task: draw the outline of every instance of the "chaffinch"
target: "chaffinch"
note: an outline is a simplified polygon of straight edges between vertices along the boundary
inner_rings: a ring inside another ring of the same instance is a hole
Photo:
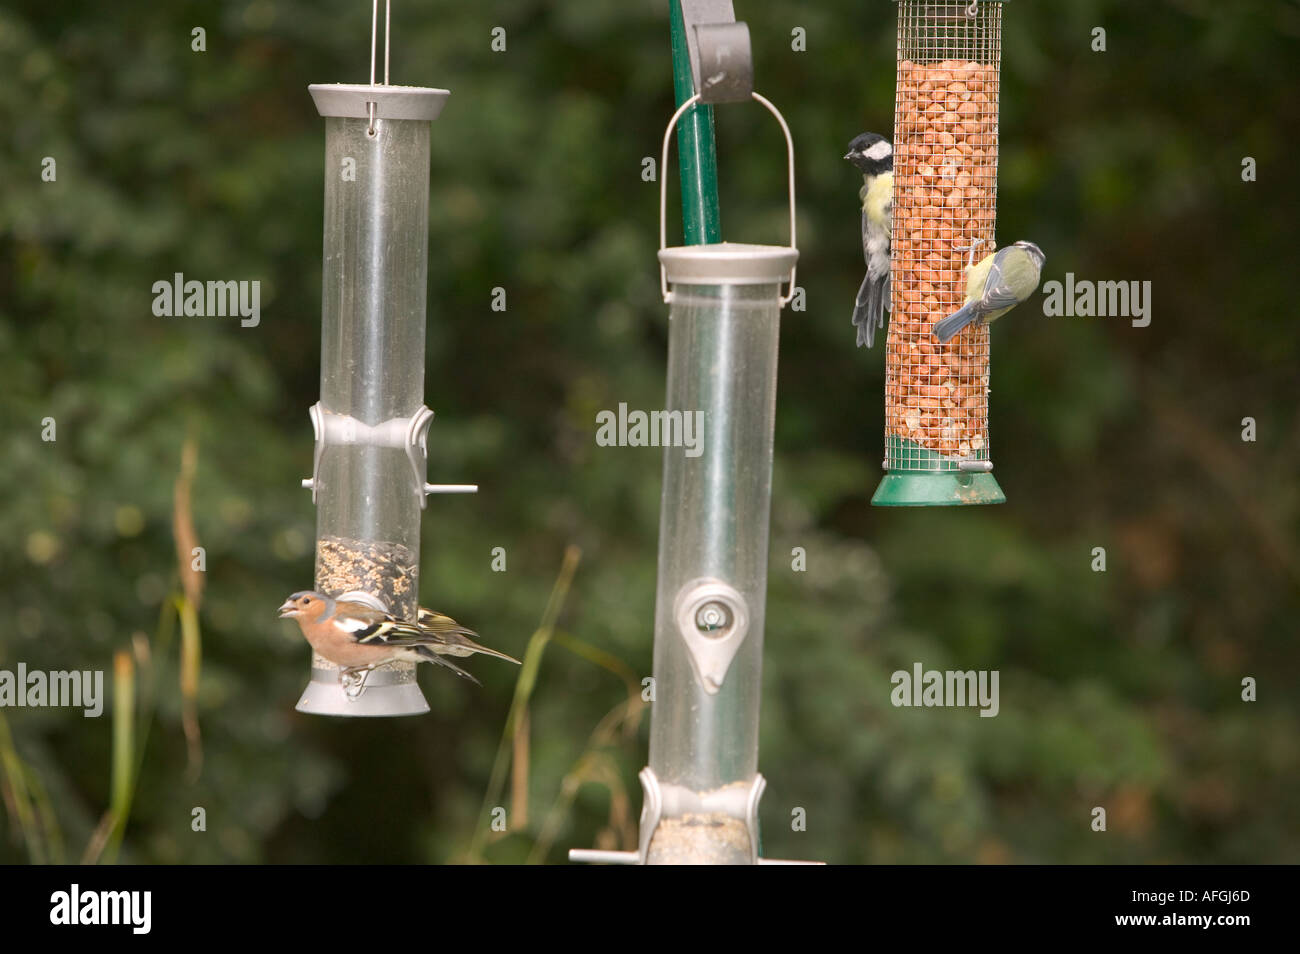
[[[440,665],[477,684],[478,680],[445,657],[466,657],[480,652],[518,664],[518,660],[504,653],[482,646],[469,637],[479,635],[442,614],[420,607],[416,623],[402,621],[363,603],[338,600],[313,591],[301,591],[290,596],[279,608],[279,617],[296,619],[304,636],[318,654],[342,667],[347,677],[393,661],[430,662]]]

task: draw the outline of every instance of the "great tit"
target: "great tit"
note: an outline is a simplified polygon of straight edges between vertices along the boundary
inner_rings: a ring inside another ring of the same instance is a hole
[[[933,325],[933,333],[941,343],[946,343],[970,324],[978,320],[990,324],[1030,297],[1038,288],[1046,255],[1033,242],[1021,241],[990,254],[976,265],[967,269],[966,299],[963,308]]]
[[[884,327],[884,310],[892,307],[890,300],[890,270],[893,199],[893,149],[889,141],[876,133],[863,133],[851,141],[846,158],[863,173],[864,183],[860,191],[862,207],[862,240],[867,272],[857,296],[852,320],[857,329],[857,346],[873,347],[876,328]]]

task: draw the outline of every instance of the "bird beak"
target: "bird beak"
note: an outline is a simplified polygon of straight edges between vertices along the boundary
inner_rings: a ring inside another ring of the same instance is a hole
[[[843,158],[846,160],[852,160],[856,154],[852,151],[846,153]]]
[[[278,614],[280,618],[285,618],[295,611],[297,608],[295,603],[291,600],[287,600],[279,607]]]

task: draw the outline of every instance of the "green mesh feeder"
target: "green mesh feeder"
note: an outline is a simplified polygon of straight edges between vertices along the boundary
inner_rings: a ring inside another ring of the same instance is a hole
[[[872,501],[878,506],[952,506],[1003,503],[1006,498],[993,475],[989,446],[990,335],[988,326],[977,321],[944,345],[933,334],[933,325],[960,309],[965,301],[966,267],[995,251],[1002,4],[999,0],[898,0],[898,25],[890,320],[886,364],[886,473]]]

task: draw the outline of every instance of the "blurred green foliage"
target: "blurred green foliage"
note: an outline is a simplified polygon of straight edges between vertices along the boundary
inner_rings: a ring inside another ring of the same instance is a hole
[[[869,508],[882,450],[883,352],[855,351],[849,313],[861,271],[855,172],[839,158],[852,135],[892,123],[894,4],[885,1],[739,2],[752,31],[759,89],[786,111],[798,146],[801,272],[810,307],[786,317],[782,348],[761,755],[765,854],[836,861],[1294,862],[1300,838],[1297,715],[1300,502],[1294,278],[1300,10],[1294,2],[1014,2],[1006,8],[999,236],[1036,239],[1049,253],[1047,276],[1151,280],[1155,321],[1144,330],[1117,319],[1045,319],[1032,303],[994,330],[993,452],[1010,504],[989,510],[885,512]],[[120,860],[136,862],[436,862],[466,858],[513,691],[513,668],[478,665],[483,691],[433,671],[421,675],[434,712],[418,719],[334,721],[295,714],[309,653],[274,607],[311,581],[314,511],[298,481],[311,470],[309,406],[317,397],[323,129],[306,84],[367,76],[370,3],[303,0],[102,4],[9,2],[1,13],[0,339],[2,667],[112,669],[112,654],[148,639],[157,697]],[[574,652],[575,639],[649,675],[659,502],[659,451],[596,448],[593,416],[601,408],[663,404],[666,334],[655,260],[657,186],[639,176],[672,110],[666,0],[395,2],[393,81],[454,90],[433,137],[427,403],[436,410],[430,479],[480,482],[477,498],[432,498],[424,523],[424,598],[510,652],[523,652],[571,543],[583,556],[530,696],[528,747],[527,823],[486,844],[486,860],[524,860],[555,804],[553,862],[570,846],[618,845],[634,827],[646,733],[592,732],[628,698],[622,678]],[[48,796],[66,860],[77,860],[108,804],[111,722],[57,709],[9,709],[14,754]],[[199,443],[193,519],[207,556],[201,685],[202,773],[189,781],[176,641],[155,636],[163,604],[178,592],[171,498],[186,435]],[[730,241],[778,241],[782,234],[780,133],[760,109],[718,109],[723,231]],[[1001,670],[1001,715],[891,707],[890,672],[924,666]],[[262,323],[153,317],[151,285],[172,276],[262,281]],[[35,857],[8,802],[0,816],[0,861]],[[1259,679],[1259,702],[1240,702],[1242,677]],[[1110,812],[1106,835],[1089,830],[1094,805]],[[509,312],[489,309],[492,287],[508,288]],[[1259,182],[1242,183],[1242,157],[1258,159]],[[490,51],[491,27],[507,28],[507,52]],[[1091,52],[1093,27],[1108,29],[1108,52]],[[1258,443],[1239,439],[1245,416],[1258,420]],[[1095,546],[1107,548],[1108,572],[1089,570]],[[808,551],[807,573],[789,569],[794,546]],[[207,832],[191,832],[192,807],[207,809]],[[57,159],[57,182],[39,180],[44,156]],[[508,572],[490,571],[495,546],[507,548]],[[806,28],[808,52],[790,50],[793,27]],[[807,809],[807,832],[790,830],[793,807]],[[195,26],[207,29],[207,52],[190,51]],[[57,442],[40,440],[44,417],[57,419]]]

